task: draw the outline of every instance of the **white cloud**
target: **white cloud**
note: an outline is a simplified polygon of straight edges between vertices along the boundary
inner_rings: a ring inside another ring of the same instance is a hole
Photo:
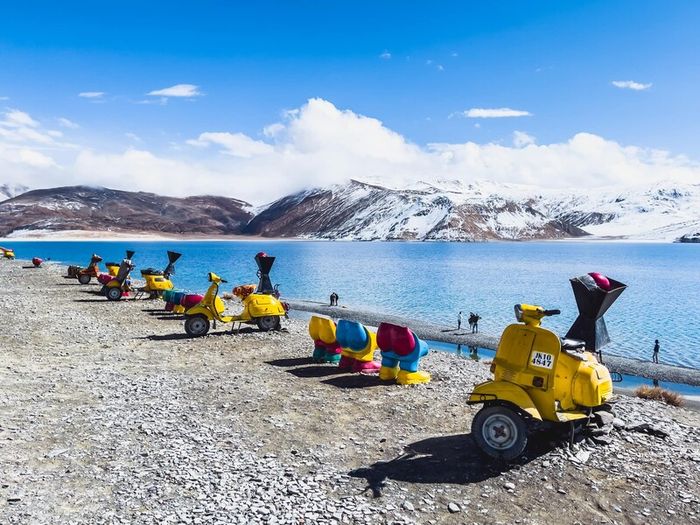
[[[612,81],[612,85],[621,89],[628,89],[638,91],[646,90],[652,87],[652,83],[641,83],[631,80],[624,81],[616,80],[617,81]]]
[[[696,183],[700,178],[700,163],[663,151],[626,146],[590,133],[578,133],[566,141],[538,145],[524,132],[513,133],[513,146],[490,143],[434,143],[423,146],[412,143],[376,119],[338,108],[324,99],[312,99],[298,109],[285,112],[280,121],[265,128],[274,140],[269,143],[235,131],[203,133],[187,142],[191,147],[167,149],[161,153],[133,148],[113,151],[95,150],[86,145],[79,150],[63,150],[50,156],[40,150],[34,141],[17,142],[0,135],[0,171],[7,182],[21,182],[34,188],[62,184],[94,183],[97,172],[100,184],[120,189],[160,192],[172,195],[212,194],[236,197],[258,204],[307,187],[324,186],[354,178],[380,180],[397,187],[421,180],[427,181],[456,179],[468,182],[486,179],[494,181],[560,188],[580,187],[584,180],[586,188],[645,184],[665,180]],[[22,128],[46,136],[41,128]],[[0,131],[14,132],[18,129],[0,126]]]
[[[135,142],[141,142],[142,140],[138,135],[131,132],[126,132],[125,135],[126,138]]]
[[[379,55],[379,59],[380,58],[384,60],[388,60],[392,58],[392,54],[389,51],[385,50]]]
[[[6,96],[0,96],[0,101],[6,101],[10,99],[10,97]]]
[[[149,92],[146,94],[150,96],[167,97],[171,97],[190,98],[200,96],[203,94],[199,91],[199,86],[190,84],[178,84],[173,86]]]
[[[285,128],[283,124],[279,123],[273,123],[263,128],[263,134],[267,137],[274,138],[280,134]]]
[[[532,116],[532,114],[528,111],[512,109],[507,107],[500,108],[471,108],[458,114],[467,118],[502,118],[515,117]]]
[[[70,129],[76,129],[80,127],[78,124],[64,117],[59,117],[57,120],[60,125],[65,128]]]
[[[254,156],[267,154],[273,152],[273,147],[265,142],[257,141],[242,133],[214,132],[206,132],[199,135],[197,139],[187,141],[188,144],[195,146],[201,146],[218,145],[222,147],[222,153],[236,157],[245,158],[249,158]]]
[[[521,148],[535,143],[535,137],[525,132],[516,130],[513,134],[513,143],[516,148]]]
[[[1,126],[16,128],[29,127],[34,128],[39,126],[39,123],[28,114],[22,111],[11,109],[5,113],[4,121],[0,121]]]
[[[98,99],[102,98],[105,94],[105,92],[93,91],[90,91],[86,92],[82,92],[78,94],[79,97],[91,99]]]
[[[437,70],[440,71],[444,71],[444,69],[445,69],[443,65],[438,64],[436,67]]]

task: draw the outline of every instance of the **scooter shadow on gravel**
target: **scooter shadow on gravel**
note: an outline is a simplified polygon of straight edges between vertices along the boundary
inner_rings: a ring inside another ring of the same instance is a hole
[[[303,357],[299,358],[289,358],[277,359],[264,362],[267,364],[278,367],[293,367],[303,365],[308,365],[313,364],[314,360],[310,357]]]
[[[413,483],[444,483],[465,485],[490,479],[510,470],[519,468],[553,449],[546,440],[529,444],[524,455],[516,461],[508,463],[487,457],[479,450],[471,433],[430,438],[406,445],[403,454],[389,461],[379,461],[369,466],[349,471],[348,476],[367,479],[367,486],[364,491],[371,490],[374,498],[381,496],[387,480],[401,481]]]
[[[300,378],[317,378],[331,376],[335,376],[344,372],[345,371],[339,370],[337,366],[330,366],[318,364],[314,364],[314,365],[288,369],[286,372]]]
[[[209,337],[226,336],[231,336],[232,334],[228,331],[219,331],[215,332],[210,332],[205,336],[194,338],[185,333],[161,334],[163,335],[153,334],[141,337],[138,339],[145,339],[153,341],[165,341],[182,340],[205,339]]]
[[[350,373],[338,369],[334,369],[337,370],[336,374],[340,373],[345,374],[322,381],[324,383],[342,389],[348,389],[367,388],[378,387],[395,386],[395,383],[390,381],[380,381],[377,374]]]

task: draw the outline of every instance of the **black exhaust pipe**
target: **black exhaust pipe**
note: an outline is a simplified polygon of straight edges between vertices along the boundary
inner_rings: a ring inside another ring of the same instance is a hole
[[[611,341],[603,316],[626,288],[625,284],[608,277],[609,287],[605,284],[605,290],[589,275],[570,279],[578,309],[579,315],[567,333],[565,338],[585,341],[585,348],[590,351],[600,353],[600,349]]]
[[[275,293],[270,278],[269,273],[275,261],[275,257],[269,256],[263,252],[259,252],[255,257],[255,260],[258,267],[258,276],[260,279],[256,293]]]

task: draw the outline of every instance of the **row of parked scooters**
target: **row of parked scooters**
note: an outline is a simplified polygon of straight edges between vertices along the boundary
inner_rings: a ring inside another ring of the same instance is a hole
[[[627,286],[596,272],[570,279],[580,314],[563,339],[541,326],[542,319],[560,312],[522,303],[514,307],[517,322],[505,327],[490,369],[494,378],[475,386],[466,403],[483,405],[472,422],[472,433],[478,448],[492,457],[511,461],[523,454],[532,431],[547,426],[584,427],[596,420],[597,411],[604,410],[612,395],[614,375],[595,357],[610,339],[602,316]],[[121,264],[107,263],[108,273],[99,271],[100,256],[94,254],[87,268],[70,266],[67,273],[85,285],[95,278],[103,285],[102,292],[112,302],[130,294],[165,300],[165,309],[185,316],[184,330],[191,336],[204,336],[215,323],[253,323],[264,331],[279,328],[281,317],[286,316],[288,308],[280,299],[277,287],[272,286],[269,274],[275,259],[262,252],[255,256],[259,285],[236,286],[232,292],[243,302],[243,313],[236,315],[226,315],[223,301],[219,296],[220,285],[227,282],[213,272],[208,274],[210,285],[206,293],[201,295],[176,290],[171,280],[178,253],[168,251],[168,264],[162,272],[150,268],[141,271],[146,285],[134,286],[131,282],[134,251],[128,251]],[[411,385],[430,382],[430,374],[419,369],[420,359],[428,354],[428,345],[407,327],[383,322],[375,332],[356,321],[341,319],[336,323],[329,317],[314,314],[309,321],[308,331],[313,343],[313,361],[336,364],[340,372],[376,374],[379,380]],[[382,360],[374,361],[377,349]]]
[[[167,251],[168,263],[163,271],[148,267],[140,272],[146,284],[137,285],[132,281],[131,273],[135,268],[133,261],[135,251],[127,250],[126,256],[120,263],[110,262],[104,263],[108,271],[102,272],[99,266],[103,259],[97,254],[92,255],[89,264],[85,267],[70,265],[67,271],[67,277],[77,279],[80,284],[87,285],[95,278],[102,286],[100,293],[110,301],[118,301],[124,298],[162,299],[165,303],[165,310],[171,312],[185,315],[184,329],[187,334],[193,337],[206,336],[212,325],[216,328],[217,323],[232,323],[232,329],[243,324],[254,324],[263,332],[280,328],[281,323],[280,319],[287,316],[288,306],[279,299],[279,289],[272,285],[269,273],[276,258],[259,251],[254,258],[258,268],[259,285],[240,285],[233,289],[233,295],[241,300],[244,309],[240,314],[230,315],[225,314],[225,306],[219,294],[221,284],[228,282],[212,272],[207,275],[210,285],[205,294],[201,295],[175,289],[171,278],[175,271],[175,263],[182,255],[172,251]]]

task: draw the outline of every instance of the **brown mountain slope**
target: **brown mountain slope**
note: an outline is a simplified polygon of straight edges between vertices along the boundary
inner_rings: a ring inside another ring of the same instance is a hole
[[[82,230],[171,233],[175,234],[198,233],[215,235],[222,234],[239,234],[253,215],[247,210],[251,205],[242,201],[225,197],[201,196],[182,198],[166,197],[144,192],[131,192],[82,186],[72,186],[31,191],[0,203],[0,236],[5,236],[17,230]]]

